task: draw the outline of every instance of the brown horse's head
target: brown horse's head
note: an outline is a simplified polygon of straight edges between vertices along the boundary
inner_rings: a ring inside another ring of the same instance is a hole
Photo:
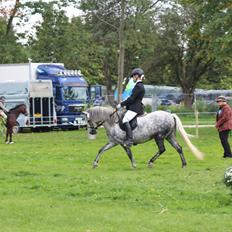
[[[15,108],[10,109],[9,113],[12,113],[18,115],[22,113],[23,114],[27,116],[28,115],[27,108],[25,104],[21,104],[14,107]]]
[[[23,104],[19,107],[20,113],[21,113],[27,116],[28,115],[27,108],[25,104]]]

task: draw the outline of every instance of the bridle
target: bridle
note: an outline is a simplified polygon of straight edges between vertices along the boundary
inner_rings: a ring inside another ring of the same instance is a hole
[[[89,127],[90,131],[89,129],[89,134],[95,135],[96,133],[97,135],[97,129],[104,124],[106,120],[102,120],[104,121],[97,122],[95,127],[94,124],[94,123],[90,121],[88,121],[89,126],[90,125]],[[120,117],[117,111],[117,109],[116,109],[110,114],[110,119],[116,112],[119,120],[120,118]],[[118,120],[117,124],[119,122]]]

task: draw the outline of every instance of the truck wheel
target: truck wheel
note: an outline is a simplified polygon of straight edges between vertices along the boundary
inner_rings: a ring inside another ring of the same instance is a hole
[[[31,132],[39,132],[41,130],[37,127],[35,128],[30,129],[33,131]]]
[[[51,131],[51,127],[43,127],[39,130],[42,132],[50,132]]]
[[[19,124],[17,121],[16,124],[13,128],[13,133],[16,134],[20,132],[21,130],[19,126]]]

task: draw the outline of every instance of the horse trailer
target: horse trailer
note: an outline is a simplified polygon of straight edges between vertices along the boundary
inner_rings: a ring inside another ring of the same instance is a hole
[[[25,104],[27,107],[28,116],[20,114],[17,120],[17,124],[14,128],[15,132],[26,128],[30,128],[33,130],[39,130],[37,129],[47,130],[57,126],[57,120],[55,108],[54,99],[52,92],[52,85],[51,81],[47,80],[48,81],[40,81],[18,82],[14,82],[8,81],[0,83],[0,96],[4,96],[6,98],[5,107],[9,110],[17,105],[21,104]]]

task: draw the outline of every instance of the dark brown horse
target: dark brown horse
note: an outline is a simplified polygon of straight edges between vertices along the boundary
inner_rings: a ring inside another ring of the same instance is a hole
[[[12,139],[13,127],[17,125],[16,121],[18,117],[21,113],[25,115],[27,115],[27,111],[26,106],[25,104],[20,104],[9,110],[9,112],[7,114],[6,126],[7,128],[6,133],[6,137],[5,141],[7,144],[11,144],[13,143]],[[9,141],[8,139],[9,136]]]

